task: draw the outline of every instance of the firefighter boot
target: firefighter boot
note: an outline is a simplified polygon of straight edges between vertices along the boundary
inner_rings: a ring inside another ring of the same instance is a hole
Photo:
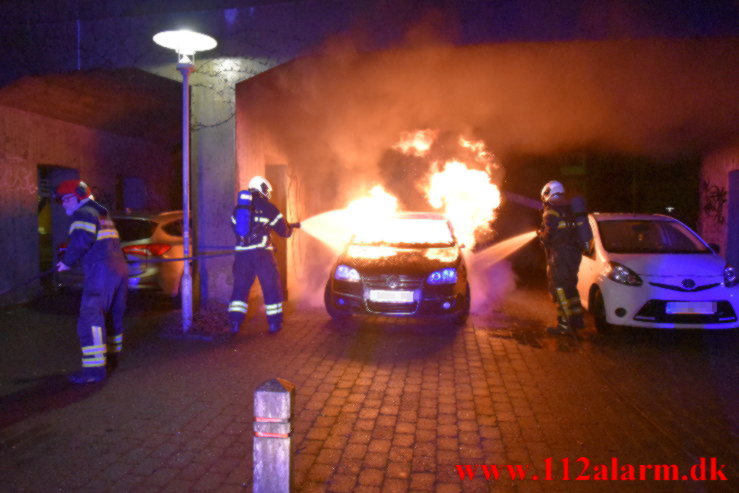
[[[571,329],[566,319],[562,317],[558,317],[557,325],[552,327],[547,327],[546,332],[549,334],[556,335],[571,334]]]
[[[104,381],[106,378],[106,371],[105,367],[95,367],[91,368],[84,368],[74,374],[70,375],[69,380],[71,383],[78,384],[86,384]]]
[[[281,323],[277,322],[270,322],[269,325],[269,332],[270,334],[274,334],[278,332],[282,329],[282,327]]]
[[[230,333],[234,335],[238,333],[240,330],[240,323],[236,321],[232,321],[229,329]]]

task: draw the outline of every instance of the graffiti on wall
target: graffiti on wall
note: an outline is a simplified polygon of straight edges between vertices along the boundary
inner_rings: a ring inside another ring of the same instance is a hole
[[[721,226],[725,223],[724,206],[727,201],[727,197],[728,193],[726,189],[717,185],[712,185],[705,181],[701,183],[703,202],[702,208],[705,216]]]

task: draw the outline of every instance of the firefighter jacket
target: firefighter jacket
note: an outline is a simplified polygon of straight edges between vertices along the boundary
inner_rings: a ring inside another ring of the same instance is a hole
[[[118,233],[113,222],[109,217],[107,209],[92,199],[86,199],[72,215],[72,223],[69,230],[68,245],[61,262],[72,268],[80,261],[86,273],[97,263],[105,263],[123,273],[127,272],[126,261],[122,252]]]
[[[231,219],[237,243],[235,250],[239,251],[260,249],[273,250],[270,232],[274,231],[279,235],[286,238],[292,235],[292,229],[288,224],[280,211],[262,194],[252,189],[253,194],[250,233],[242,240],[236,232],[236,207],[231,217]]]
[[[565,250],[574,249],[580,252],[580,246],[578,236],[576,219],[569,202],[564,199],[556,198],[545,204],[542,216],[542,223],[538,232],[540,241],[546,250]]]

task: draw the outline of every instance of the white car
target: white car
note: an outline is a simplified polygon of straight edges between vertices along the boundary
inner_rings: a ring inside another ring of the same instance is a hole
[[[680,221],[664,215],[638,214],[597,213],[588,215],[594,237],[589,252],[583,255],[578,276],[578,289],[583,305],[593,314],[598,332],[607,332],[617,326],[623,326],[665,329],[731,329],[739,327],[739,280],[736,270],[731,266],[692,230]]]

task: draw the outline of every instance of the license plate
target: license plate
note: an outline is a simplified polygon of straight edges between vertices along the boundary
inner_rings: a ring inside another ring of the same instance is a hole
[[[666,314],[702,314],[706,315],[711,314],[715,314],[716,310],[716,306],[715,302],[666,302]]]
[[[392,303],[413,303],[414,299],[414,291],[388,290],[370,290],[369,295],[370,301]]]

